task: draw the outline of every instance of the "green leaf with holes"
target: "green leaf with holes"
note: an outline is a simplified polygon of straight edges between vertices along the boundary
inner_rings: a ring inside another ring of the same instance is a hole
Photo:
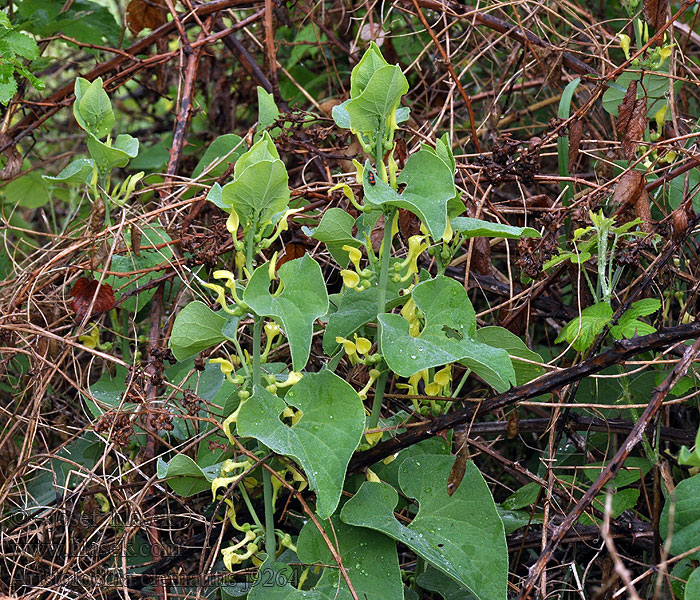
[[[257,439],[276,452],[294,458],[304,470],[309,480],[309,486],[317,491],[317,512],[321,518],[328,518],[336,510],[342,490],[348,463],[361,438],[365,423],[365,415],[362,401],[355,391],[346,381],[326,370],[318,373],[307,374],[285,394],[284,400],[272,394],[263,387],[255,386],[252,395],[241,407],[237,422],[238,435]],[[302,411],[302,418],[293,426],[289,426],[280,420],[280,415],[288,405]]]
[[[244,301],[257,315],[271,317],[279,322],[289,342],[294,370],[299,371],[303,369],[309,357],[314,320],[326,314],[328,307],[328,297],[320,265],[306,253],[303,257],[287,262],[280,267],[278,274],[283,291],[270,292],[270,273],[269,264],[262,265],[255,270],[244,293]]]
[[[399,376],[408,377],[425,369],[459,361],[471,369],[499,392],[503,392],[516,383],[516,375],[507,351],[478,341],[476,333],[476,318],[474,310],[463,286],[455,280],[442,276],[418,284],[413,291],[413,300],[425,317],[425,325],[418,337],[412,337],[409,332],[409,322],[400,315],[394,314],[379,315],[381,349],[388,366]]]
[[[399,474],[400,487],[405,494],[419,502],[419,512],[408,526],[398,522],[392,513],[398,501],[398,492],[386,483],[365,482],[355,496],[346,503],[341,512],[341,519],[346,523],[379,531],[404,544],[432,565],[472,592],[479,600],[505,600],[508,576],[508,557],[504,529],[489,489],[479,471],[471,461],[467,463],[464,479],[451,497],[447,492],[448,479],[456,457],[441,455],[430,455],[408,459],[402,464]]]

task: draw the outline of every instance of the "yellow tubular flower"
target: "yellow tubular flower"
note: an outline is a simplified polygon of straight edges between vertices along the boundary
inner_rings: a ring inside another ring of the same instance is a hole
[[[226,227],[229,232],[235,240],[237,237],[237,229],[238,231],[240,221],[237,212],[232,208],[229,216],[226,222]]]
[[[282,388],[292,386],[299,382],[302,378],[302,373],[297,371],[293,371],[288,374],[287,378],[284,382],[280,383],[276,383],[277,388]]]
[[[367,481],[381,483],[381,479],[370,469],[368,468],[366,472],[366,477]]]
[[[223,358],[215,358],[209,360],[209,364],[219,364],[221,371],[231,383],[235,383],[231,375],[233,373],[235,373],[234,366],[231,361],[227,360]]]
[[[367,394],[374,383],[379,376],[380,375],[380,371],[376,369],[371,369],[369,372],[369,379],[365,386],[357,393],[365,401]]]
[[[451,365],[446,365],[444,368],[436,372],[434,376],[434,381],[443,388],[448,386],[452,380],[451,369]]]
[[[264,326],[264,330],[267,338],[273,340],[281,334],[281,329],[279,325],[274,321],[268,321]]]
[[[345,338],[339,336],[335,338],[336,343],[343,344],[344,350],[347,356],[350,358],[351,362],[356,358],[357,348],[354,342]]]
[[[360,278],[358,274],[354,271],[350,270],[341,270],[340,274],[342,275],[344,285],[348,288],[357,288],[360,282]]]
[[[360,249],[354,247],[349,245],[343,245],[342,250],[346,251],[349,255],[350,260],[354,266],[357,271],[361,271],[360,265],[360,261],[362,257],[362,253]]]
[[[364,166],[358,161],[355,159],[352,160],[353,164],[356,168],[356,180],[359,185],[362,185],[363,183]]]
[[[370,446],[373,446],[381,440],[383,432],[377,431],[378,432],[365,433],[364,435],[366,440]]]
[[[216,301],[222,306],[222,310],[232,315],[234,311],[229,308],[226,300],[224,287],[216,284],[206,283],[201,284],[207,288],[213,290],[217,296]]]
[[[631,41],[629,36],[621,33],[617,35],[620,40],[620,45],[622,49],[626,59],[629,60],[630,55],[629,51],[630,49],[630,45]]]
[[[440,395],[441,387],[439,384],[433,381],[433,382],[429,383],[425,388],[426,395],[431,396],[436,396]]]
[[[363,337],[358,337],[357,334],[354,334],[355,343],[354,344],[358,353],[363,355],[367,355],[370,350],[371,350],[372,344],[369,340]]]
[[[99,330],[96,324],[93,324],[93,326],[88,334],[84,334],[79,337],[79,341],[87,347],[91,349],[95,349],[99,343]]]

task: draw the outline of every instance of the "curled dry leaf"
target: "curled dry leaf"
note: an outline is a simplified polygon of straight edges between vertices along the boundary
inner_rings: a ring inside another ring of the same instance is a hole
[[[23,159],[22,155],[20,154],[15,145],[11,145],[7,150],[5,154],[7,158],[7,162],[0,172],[0,180],[7,180],[12,179],[20,173],[22,165]],[[11,140],[9,137],[3,134],[0,134],[0,145],[4,145]]]
[[[643,11],[644,17],[648,24],[657,30],[665,25],[667,18],[669,4],[669,0],[644,0],[643,7]]]
[[[583,122],[577,118],[569,125],[569,165],[570,171],[573,171],[576,162],[579,156],[580,145],[583,129]]]
[[[75,283],[71,292],[72,299],[72,308],[76,314],[76,320],[81,321],[87,314],[94,296],[95,300],[92,310],[91,316],[111,310],[115,304],[115,298],[113,290],[111,286],[107,284],[98,285],[98,281],[84,277],[80,277]]]
[[[646,189],[643,187],[641,192],[638,196],[634,204],[636,216],[642,220],[641,230],[648,233],[652,231],[653,229],[649,195]]]
[[[689,225],[689,219],[695,217],[691,203],[688,207],[682,203],[671,215],[672,235],[674,242],[679,242],[684,238]]]
[[[466,464],[468,459],[467,436],[467,431],[463,428],[460,432],[455,432],[454,440],[454,444],[457,449],[456,454],[456,459],[453,465],[450,473],[448,477],[447,488],[448,495],[452,496],[458,489],[463,479],[466,472]]]
[[[398,221],[399,231],[404,241],[407,242],[410,237],[420,234],[420,220],[414,214],[407,210],[399,208],[399,212]]]
[[[127,24],[132,34],[137,35],[144,29],[154,29],[166,23],[167,19],[167,10],[165,7],[165,3],[159,0],[131,0],[128,5],[127,10]]]
[[[382,215],[378,219],[376,224],[370,234],[370,239],[373,251],[376,253],[379,253],[383,239],[384,235],[385,222],[384,221],[384,216]]]
[[[103,199],[99,195],[94,198],[92,203],[89,228],[92,233],[97,233],[101,231],[105,221],[106,206]]]
[[[474,239],[471,262],[472,268],[481,275],[490,275],[492,270],[490,251],[490,244],[488,238],[478,237]]]
[[[283,254],[278,258],[276,265],[276,269],[278,269],[284,264],[289,261],[299,258],[303,257],[306,252],[306,248],[303,244],[296,242],[290,242],[285,245],[285,249]]]
[[[612,204],[620,207],[620,211],[623,211],[626,206],[635,204],[638,197],[644,189],[645,183],[645,177],[642,172],[634,170],[628,170],[622,176],[614,192],[612,199]]]
[[[624,154],[627,160],[633,160],[639,142],[642,138],[647,121],[646,116],[646,97],[637,98],[637,81],[634,80],[630,82],[622,102],[619,106],[619,115],[617,121],[617,127],[619,135],[621,135]]]
[[[517,408],[516,408],[510,412],[508,416],[506,430],[508,439],[513,439],[518,436],[519,430],[519,413]]]

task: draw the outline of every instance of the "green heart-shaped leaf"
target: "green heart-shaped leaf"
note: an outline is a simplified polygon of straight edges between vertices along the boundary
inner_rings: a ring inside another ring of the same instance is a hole
[[[326,314],[328,307],[328,297],[320,265],[306,253],[303,257],[287,262],[281,266],[278,273],[283,288],[280,294],[272,294],[269,290],[271,281],[269,265],[262,265],[255,270],[244,293],[244,301],[257,315],[272,317],[279,321],[289,341],[294,371],[299,371],[305,367],[309,354],[314,320]]]
[[[396,520],[393,511],[398,501],[398,494],[394,488],[385,483],[365,482],[355,496],[346,503],[341,512],[341,519],[346,523],[379,531],[406,545],[432,565],[468,589],[481,600],[505,600],[508,580],[508,557],[504,529],[489,489],[479,471],[471,461],[467,463],[464,478],[452,496],[448,495],[448,479],[456,457],[441,455],[429,455],[405,460],[400,469],[399,478],[401,488],[406,495],[417,500],[420,506],[418,513],[408,527]]]
[[[418,216],[428,229],[433,239],[440,239],[445,232],[447,224],[447,203],[457,195],[452,170],[434,151],[423,148],[409,158],[397,181],[400,184],[405,184],[405,188],[400,195],[389,185],[377,178],[374,185],[369,184],[367,178],[371,169],[367,161],[364,173],[364,189],[366,201],[371,205],[379,206],[388,205],[406,209]]]
[[[386,65],[374,71],[365,88],[358,96],[352,96],[351,100],[345,107],[350,118],[352,131],[370,134],[379,131],[380,127],[386,123],[388,119],[398,106],[401,98],[408,90],[408,82],[399,66]]]
[[[331,518],[332,524],[326,523],[324,528],[330,540],[337,540],[337,549],[358,597],[377,597],[383,600],[402,599],[403,587],[395,542],[385,535],[343,523],[338,517]],[[326,543],[314,524],[309,521],[304,525],[297,542],[299,560],[307,564],[334,564],[334,560]],[[338,568],[324,568],[320,579],[313,588],[327,600],[350,600],[351,596],[344,579],[338,576]]]
[[[238,435],[257,439],[276,452],[293,457],[305,471],[311,488],[317,491],[317,513],[324,519],[332,515],[338,505],[348,463],[361,438],[365,423],[364,405],[355,390],[341,378],[326,370],[318,373],[307,374],[287,392],[283,400],[260,386],[255,386],[252,395],[241,407],[237,422]],[[288,404],[302,411],[302,418],[291,428],[280,420],[280,415]]]

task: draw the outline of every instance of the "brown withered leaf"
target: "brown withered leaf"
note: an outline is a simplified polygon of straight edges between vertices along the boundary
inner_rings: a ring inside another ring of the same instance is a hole
[[[657,30],[665,25],[667,18],[669,4],[669,0],[644,0],[643,5],[643,10],[644,18],[650,26]]]
[[[407,210],[399,208],[398,211],[399,212],[398,221],[399,231],[404,241],[407,242],[410,237],[420,234],[420,220],[414,214]]]
[[[681,204],[671,215],[672,235],[674,241],[678,242],[683,239],[688,228],[688,213],[685,207]]]
[[[634,206],[636,216],[642,220],[642,223],[640,227],[641,230],[648,233],[653,231],[653,227],[650,204],[649,195],[646,189],[642,188],[641,192],[637,197]]]
[[[23,158],[17,149],[16,145],[11,145],[6,151],[7,162],[0,172],[0,180],[8,180],[17,176],[21,170]],[[11,140],[10,138],[4,134],[0,134],[0,145],[4,145]]]
[[[490,275],[492,271],[492,267],[490,253],[490,244],[488,238],[479,237],[475,238],[472,252],[471,264],[472,268],[481,275]]]
[[[284,253],[279,257],[276,264],[276,268],[278,269],[284,264],[289,261],[302,257],[306,253],[306,249],[304,245],[296,242],[286,243]]]
[[[646,97],[637,98],[637,81],[634,80],[630,82],[622,102],[618,107],[619,113],[617,124],[618,133],[622,138],[622,144],[625,157],[629,160],[633,160],[635,156],[635,152],[646,126]]]
[[[460,485],[466,472],[466,463],[468,458],[467,445],[467,431],[463,429],[460,431],[456,431],[454,437],[453,445],[457,448],[456,459],[449,474],[447,484],[447,492],[450,497],[456,492]]]
[[[376,224],[370,234],[370,239],[372,246],[373,251],[377,254],[379,254],[381,246],[383,239],[385,226],[384,217],[383,215],[378,219]]]
[[[580,145],[583,129],[583,122],[577,118],[569,125],[569,167],[570,171],[574,172],[574,166],[579,156]]]
[[[101,196],[97,195],[94,199],[92,203],[89,228],[92,233],[97,233],[101,231],[105,221],[106,209],[105,203]]]
[[[622,176],[614,192],[612,199],[612,204],[620,207],[620,211],[623,211],[625,206],[636,203],[637,199],[644,189],[645,181],[645,177],[642,172],[634,170],[628,170]]]
[[[518,436],[519,430],[519,413],[517,408],[516,408],[510,412],[508,416],[506,430],[508,439],[513,439]]]
[[[93,307],[91,316],[111,310],[115,304],[115,298],[113,290],[111,286],[107,284],[98,285],[97,280],[89,279],[85,277],[81,277],[75,283],[71,292],[72,299],[72,308],[76,314],[76,319],[79,321],[83,319],[87,313],[96,291],[97,293]]]
[[[532,49],[536,60],[545,76],[545,85],[551,85],[557,88],[561,87],[561,80],[563,56],[562,52],[553,47],[549,47],[533,46]]]
[[[127,10],[127,24],[132,34],[137,35],[144,29],[155,29],[167,22],[167,9],[163,0],[131,0],[128,5]]]

